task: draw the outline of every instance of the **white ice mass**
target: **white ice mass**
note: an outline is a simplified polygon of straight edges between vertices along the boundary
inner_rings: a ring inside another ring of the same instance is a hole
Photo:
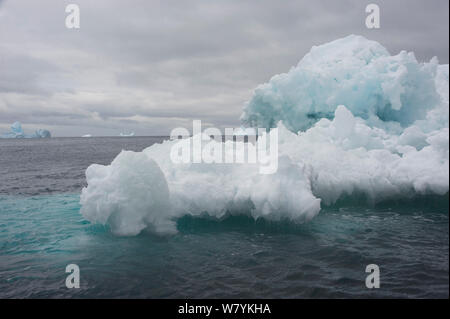
[[[439,65],[436,58],[427,63],[418,63],[413,53],[401,52],[393,57],[379,43],[353,35],[311,49],[298,65],[287,73],[274,76],[270,81],[257,87],[253,96],[244,109],[242,120],[247,126],[268,128],[277,126],[279,130],[279,163],[277,173],[270,175],[259,174],[257,164],[173,164],[170,160],[170,149],[178,141],[166,141],[161,144],[155,144],[141,152],[122,151],[110,165],[91,165],[86,172],[88,186],[81,191],[82,215],[90,221],[109,225],[116,235],[135,235],[146,229],[158,233],[176,233],[176,219],[187,214],[221,217],[227,214],[248,214],[256,218],[263,217],[270,220],[288,219],[298,222],[307,221],[319,213],[322,205],[331,205],[341,198],[364,195],[370,203],[388,199],[411,198],[417,195],[449,195],[449,65]],[[221,146],[230,147],[228,141]]]
[[[31,134],[32,135],[27,134],[23,131],[22,126],[20,122],[16,122],[11,125],[11,131],[0,135],[0,138],[49,138],[51,137],[51,133],[47,130],[41,129],[36,130],[35,133]]]
[[[122,132],[118,135],[121,137],[134,137],[135,135],[135,133],[133,132]]]

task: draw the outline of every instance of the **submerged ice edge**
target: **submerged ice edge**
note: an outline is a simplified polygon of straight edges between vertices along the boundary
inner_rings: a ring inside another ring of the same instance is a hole
[[[158,233],[176,233],[175,219],[186,214],[197,215],[206,213],[214,217],[221,217],[228,213],[247,211],[253,218],[262,217],[268,220],[289,219],[296,222],[307,221],[317,215],[323,205],[330,205],[342,198],[361,193],[371,202],[394,198],[409,198],[414,195],[447,194],[449,189],[448,65],[438,65],[434,59],[429,63],[417,63],[413,54],[404,52],[392,57],[379,43],[356,36],[350,36],[312,49],[289,73],[273,77],[270,82],[257,87],[254,97],[244,109],[243,121],[256,127],[278,127],[278,170],[272,175],[259,175],[258,165],[238,164],[173,163],[169,156],[176,140],[153,145],[139,153],[123,151],[108,166],[92,164],[86,172],[88,186],[81,191],[81,212],[88,221],[109,225],[116,235],[135,235],[146,229]],[[225,141],[221,146],[228,147]]]

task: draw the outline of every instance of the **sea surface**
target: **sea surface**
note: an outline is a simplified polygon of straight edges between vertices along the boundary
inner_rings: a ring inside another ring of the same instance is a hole
[[[449,239],[448,196],[428,196],[368,205],[363,199],[353,198],[346,199],[331,207],[324,207],[318,216],[311,221],[300,225],[289,222],[269,222],[262,219],[254,220],[245,216],[234,216],[219,220],[206,217],[183,217],[177,221],[178,234],[170,236],[157,236],[146,233],[133,237],[115,237],[106,226],[91,224],[81,216],[79,200],[81,190],[85,185],[85,170],[92,163],[109,164],[122,149],[139,151],[165,138],[159,137],[134,137],[130,138],[95,137],[91,138],[0,139],[0,298],[449,298]],[[67,264],[77,264],[80,269],[80,289],[68,289],[65,284],[68,275],[65,271]],[[374,263],[380,267],[380,288],[367,289],[365,267]]]

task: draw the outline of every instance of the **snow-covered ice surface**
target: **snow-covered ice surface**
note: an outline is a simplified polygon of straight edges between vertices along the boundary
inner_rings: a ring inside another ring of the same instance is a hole
[[[341,199],[356,196],[363,196],[369,204],[388,199],[407,199],[419,195],[446,195],[449,189],[449,65],[439,65],[436,59],[420,64],[412,53],[402,52],[393,56],[379,43],[353,35],[313,48],[298,64],[287,73],[274,76],[270,81],[257,87],[252,98],[245,106],[241,119],[249,127],[279,127],[279,168],[273,175],[262,175],[255,164],[174,164],[170,159],[170,151],[176,140],[153,145],[142,152],[123,151],[107,166],[92,164],[86,172],[88,186],[83,189],[81,197],[81,212],[88,221],[109,225],[114,233],[121,235],[135,235],[146,229],[158,233],[176,233],[176,219],[185,215],[200,215],[205,214],[219,218],[228,214],[246,214],[256,218],[263,217],[269,220],[289,219],[295,222],[304,222],[316,216],[323,205],[330,205]],[[230,140],[221,146],[230,147]]]

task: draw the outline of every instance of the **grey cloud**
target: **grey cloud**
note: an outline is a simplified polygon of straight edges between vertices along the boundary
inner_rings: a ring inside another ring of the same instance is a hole
[[[73,1],[47,0],[36,1],[14,0],[0,1],[0,128],[16,120],[54,129],[53,135],[78,135],[81,131],[98,135],[115,135],[118,129],[134,130],[139,134],[166,135],[177,125],[188,125],[192,119],[201,119],[206,123],[222,126],[238,126],[242,105],[249,99],[254,88],[276,74],[284,72],[297,63],[311,47],[352,33],[359,34],[378,41],[394,54],[402,50],[414,51],[419,61],[427,61],[437,55],[441,63],[448,63],[448,0],[378,0],[381,11],[381,30],[367,30],[364,24],[366,5],[372,1],[350,0],[288,1],[258,0],[200,0],[178,1],[119,0]],[[81,12],[81,30],[69,30],[64,27],[65,5],[74,2],[80,5]]]
[[[40,60],[23,54],[14,54],[1,47],[2,51],[0,58],[0,68],[1,72],[0,79],[0,92],[9,92],[38,94],[47,94],[51,91],[40,86],[40,78],[45,75],[52,74],[56,74],[58,70],[56,67],[44,60]]]

